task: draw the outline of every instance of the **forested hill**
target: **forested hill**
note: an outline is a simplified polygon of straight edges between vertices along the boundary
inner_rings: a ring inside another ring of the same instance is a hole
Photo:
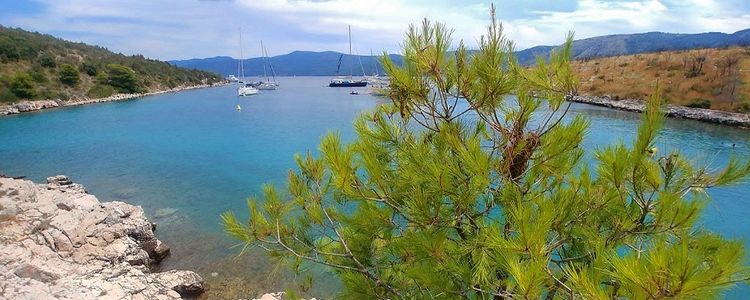
[[[573,41],[573,59],[584,59],[666,51],[719,48],[750,45],[750,28],[730,34],[715,32],[692,34],[680,34],[657,32],[612,35],[595,37]],[[382,74],[383,70],[376,58],[372,56],[356,56],[350,57],[345,54],[329,51],[322,52],[300,51],[295,51],[287,54],[271,57],[270,59],[277,74],[282,75],[336,75],[339,59],[341,65],[339,74],[344,74],[348,75],[351,69],[355,75],[361,75],[363,70],[368,75],[377,72]],[[237,59],[224,56],[208,58],[170,61],[173,65],[216,72],[224,75],[237,74]],[[521,63],[526,65],[534,64],[536,56],[548,57],[549,52],[558,46],[538,46],[516,52],[516,56]],[[263,74],[263,60],[259,58],[245,59],[245,75],[250,76],[255,76]],[[393,54],[390,58],[399,64],[402,60],[402,56]]]
[[[148,59],[140,55],[128,56],[110,51],[102,47],[67,41],[49,35],[26,31],[21,29],[0,26],[0,102],[13,102],[25,99],[46,99],[65,100],[84,97],[93,98],[105,97],[117,93],[136,93],[161,90],[187,85],[218,82],[223,79],[220,75],[206,71],[183,69],[158,60]]]

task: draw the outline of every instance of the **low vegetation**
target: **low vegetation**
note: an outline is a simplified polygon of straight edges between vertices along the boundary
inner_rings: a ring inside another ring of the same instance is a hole
[[[203,71],[182,69],[161,61],[145,58],[139,55],[128,56],[111,52],[105,48],[67,41],[47,35],[0,26],[0,102],[13,102],[26,99],[47,99],[64,100],[83,97],[105,97],[115,93],[136,93],[173,88],[179,86],[218,82],[222,78],[217,74]]]
[[[733,159],[722,168],[695,166],[691,158],[678,152],[662,153],[655,148],[664,117],[658,91],[648,102],[648,109],[632,143],[620,142],[594,150],[582,146],[589,123],[583,115],[563,118],[569,106],[564,97],[576,91],[578,82],[570,62],[572,36],[549,60],[527,70],[512,57],[513,46],[504,36],[494,18],[480,44],[480,49],[471,57],[463,47],[450,53],[450,31],[443,24],[425,21],[421,27],[411,26],[404,42],[404,66],[398,66],[384,56],[385,69],[391,78],[390,102],[355,120],[356,139],[347,144],[335,133],[322,138],[319,155],[297,156],[297,171],[291,171],[283,191],[267,185],[261,199],[248,199],[249,220],[240,220],[230,211],[222,216],[227,233],[248,246],[260,246],[299,273],[315,263],[336,271],[345,287],[343,299],[717,299],[727,288],[749,277],[742,241],[724,238],[703,228],[698,221],[710,198],[705,190],[743,181],[750,171],[750,161]],[[469,103],[460,106],[456,92]]]
[[[625,98],[645,99],[653,90],[657,81],[662,87],[662,97],[671,104],[738,112],[747,112],[747,108],[750,103],[750,48],[734,47],[734,48],[660,52],[622,56],[579,60],[572,63],[574,69],[581,79],[580,94],[610,95],[620,99]]]

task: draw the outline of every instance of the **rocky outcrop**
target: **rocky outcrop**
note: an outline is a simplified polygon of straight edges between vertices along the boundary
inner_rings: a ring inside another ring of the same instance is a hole
[[[8,178],[0,178],[0,299],[176,299],[195,296],[203,292],[203,279],[195,272],[175,270],[158,273],[149,270],[169,253],[169,249],[155,237],[152,224],[145,217],[142,208],[121,202],[110,202],[100,203],[95,196],[87,194],[84,187],[61,175],[48,178],[46,185],[37,185],[30,181]]]
[[[255,298],[252,300],[284,300],[284,292],[280,292],[276,293],[268,293],[264,294],[259,298]]]
[[[60,106],[58,102],[50,100],[40,100],[38,101],[22,101],[8,105],[0,105],[0,115],[15,114],[26,112],[34,111],[48,108],[52,108]]]
[[[36,111],[49,108],[69,106],[74,106],[97,103],[126,100],[147,96],[181,91],[186,90],[216,86],[223,84],[219,83],[217,84],[207,84],[188,86],[182,86],[169,89],[145,93],[123,94],[116,94],[108,97],[100,98],[88,98],[72,99],[67,101],[59,100],[50,100],[22,101],[5,105],[0,105],[0,116],[4,115],[15,114],[26,112]]]
[[[708,109],[692,108],[682,106],[666,105],[665,112],[668,116],[672,117],[696,120],[706,122],[741,127],[750,127],[750,115],[739,113],[735,113]],[[622,110],[637,112],[642,112],[646,110],[645,101],[636,99],[625,99],[615,100],[608,96],[596,97],[598,96],[573,96],[568,98],[569,101],[607,107]]]
[[[268,293],[264,294],[259,298],[255,298],[251,300],[281,300],[292,299],[290,298],[285,296],[286,292],[279,292],[275,293]],[[316,298],[311,298],[308,300],[316,300]]]

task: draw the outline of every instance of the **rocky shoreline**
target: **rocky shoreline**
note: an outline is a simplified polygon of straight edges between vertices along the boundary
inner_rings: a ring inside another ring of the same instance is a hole
[[[176,299],[196,297],[204,291],[203,278],[191,271],[174,270],[163,272],[153,272],[153,267],[169,254],[169,248],[154,236],[155,225],[146,219],[142,208],[121,202],[99,202],[96,197],[87,193],[82,185],[70,181],[67,177],[60,175],[46,179],[48,184],[36,184],[30,181],[10,178],[0,178],[0,299]]]
[[[0,105],[0,116],[30,112],[51,108],[71,106],[76,106],[89,104],[116,101],[120,101],[148,96],[194,89],[204,88],[223,85],[222,83],[217,83],[213,84],[205,84],[189,86],[181,86],[170,89],[144,93],[122,94],[116,94],[108,97],[91,99],[89,98],[75,99],[66,101],[60,100],[40,100],[30,101],[26,100],[6,105]]]
[[[668,104],[665,109],[665,113],[670,117],[689,119],[711,123],[720,124],[738,127],[750,127],[750,115],[746,114],[714,110],[709,109],[693,108]],[[567,99],[568,101],[589,104],[627,111],[638,112],[643,112],[646,108],[644,100],[635,99],[622,99],[616,100],[608,96],[572,96]]]

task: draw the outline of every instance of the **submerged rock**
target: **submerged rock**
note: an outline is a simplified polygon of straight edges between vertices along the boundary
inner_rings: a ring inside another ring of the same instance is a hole
[[[177,214],[178,209],[166,207],[167,208],[160,208],[155,210],[154,215],[153,217],[158,219],[161,218],[167,218],[173,216],[176,212]]]
[[[124,189],[120,189],[113,192],[113,196],[117,199],[120,200],[127,200],[132,198],[138,193],[138,189],[136,188],[126,188]]]
[[[289,299],[289,298],[285,296],[286,292],[279,292],[275,293],[267,293],[260,296],[260,298],[255,298],[251,300],[284,300]],[[308,300],[316,300],[316,298],[311,298]]]
[[[258,298],[252,300],[283,300],[284,298],[284,292],[279,292],[277,293],[267,293]]]
[[[96,298],[117,299],[179,299],[183,297],[193,297],[203,292],[203,279],[195,272],[174,270],[160,273],[152,273],[149,268],[160,261],[169,254],[169,248],[155,237],[152,224],[146,219],[142,208],[121,202],[110,202],[100,203],[96,197],[87,193],[82,185],[74,183],[64,175],[47,178],[47,185],[37,185],[30,181],[0,177],[0,299],[92,299]]]

